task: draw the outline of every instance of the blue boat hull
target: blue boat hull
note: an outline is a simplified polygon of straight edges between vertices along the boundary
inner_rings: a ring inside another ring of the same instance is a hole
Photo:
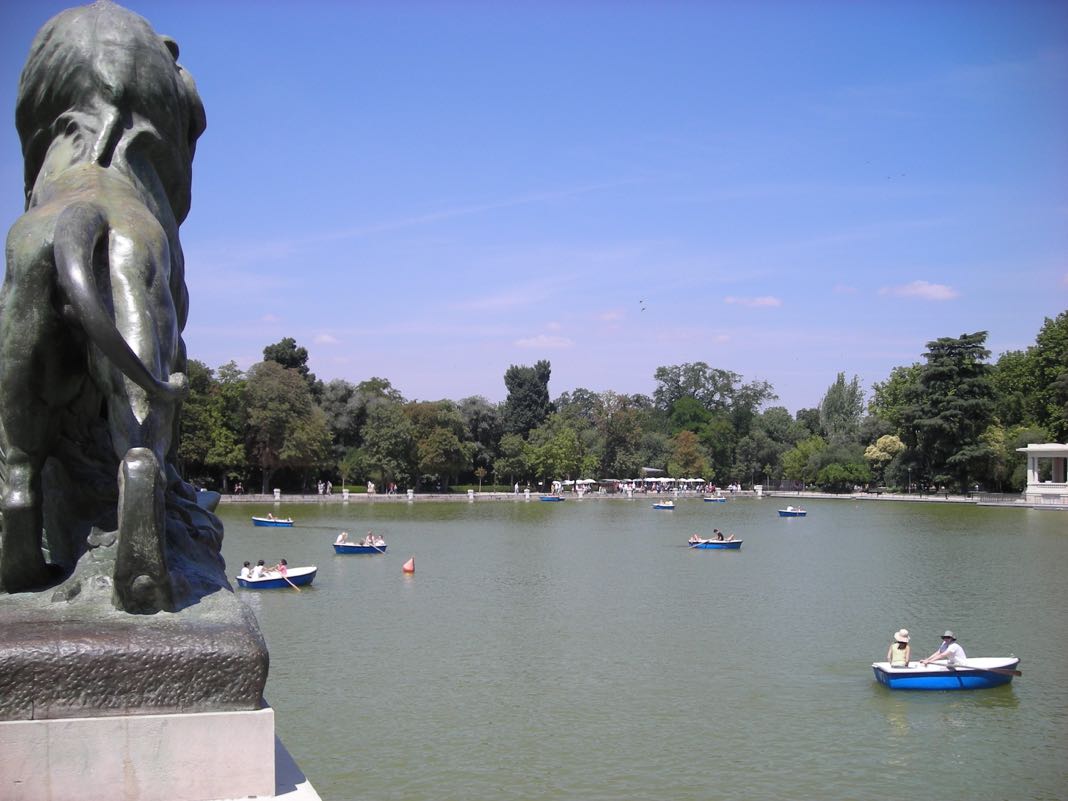
[[[388,545],[376,546],[371,546],[340,543],[342,544],[335,543],[333,546],[336,554],[385,554]]]
[[[303,586],[310,585],[314,579],[317,572],[317,568],[294,568],[289,571],[288,579],[273,576],[259,579],[250,579],[236,578],[238,585],[244,589],[255,590],[278,589],[292,589],[292,586]]]
[[[563,502],[565,499],[561,497],[553,496],[541,496],[538,500],[545,502]]]
[[[706,497],[702,500],[707,503],[727,503],[727,498],[712,497]]]
[[[293,527],[293,520],[271,520],[266,518],[252,517],[253,525],[259,527]]]
[[[672,510],[675,508],[674,504],[654,504],[652,508],[659,510]]]
[[[690,547],[696,549],[724,549],[739,550],[742,544],[743,540],[736,540],[732,541],[721,541],[709,542],[689,543]]]
[[[778,510],[778,515],[781,517],[805,517],[808,513],[805,511],[798,511]]]
[[[897,690],[936,691],[986,689],[1008,684],[1014,676],[1013,671],[1019,663],[1019,659],[989,660],[998,666],[986,670],[963,667],[954,668],[940,667],[923,668],[914,663],[908,668],[891,668],[885,663],[876,663],[872,665],[876,680],[887,688]]]

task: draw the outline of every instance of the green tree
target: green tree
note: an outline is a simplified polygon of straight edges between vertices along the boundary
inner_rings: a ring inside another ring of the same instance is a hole
[[[551,372],[550,363],[546,360],[539,360],[533,367],[512,365],[505,371],[504,380],[508,393],[503,410],[504,431],[525,436],[533,429],[541,425],[548,417],[552,411],[548,388]]]
[[[909,404],[908,396],[917,385],[922,367],[918,362],[909,366],[893,368],[886,381],[874,383],[871,397],[868,404],[868,411],[871,416],[887,422],[893,432],[900,432],[903,424],[904,411]]]
[[[875,481],[881,484],[885,482],[885,472],[888,465],[904,451],[906,446],[897,435],[883,435],[876,442],[866,448],[864,452],[864,457],[868,462]]]
[[[642,423],[649,410],[634,398],[609,391],[602,394],[600,411],[596,420],[596,424],[600,439],[600,478],[629,478],[637,476],[642,465],[641,446],[643,428]]]
[[[1064,311],[1055,318],[1046,318],[1037,336],[1035,345],[1028,351],[1035,377],[1035,410],[1033,422],[1047,429],[1056,441],[1068,441],[1068,311]]]
[[[522,437],[516,434],[504,434],[500,441],[500,454],[494,462],[494,472],[499,476],[508,476],[510,485],[518,478],[526,479],[529,474],[529,466],[526,454],[526,444]]]
[[[382,402],[371,405],[368,410],[364,430],[362,451],[366,460],[368,476],[380,483],[395,482],[403,484],[410,481],[413,449],[412,425],[401,404],[393,402]]]
[[[324,414],[314,403],[307,384],[298,371],[285,368],[273,361],[264,361],[253,366],[248,372],[247,387],[248,426],[246,444],[250,456],[262,471],[262,491],[267,494],[271,479],[276,470],[283,467],[307,469],[321,462],[329,450],[329,432]]]
[[[298,372],[306,381],[314,399],[317,401],[322,391],[322,385],[310,371],[307,364],[309,354],[306,348],[297,345],[296,341],[290,337],[285,337],[277,343],[265,347],[263,353],[263,361],[273,361],[288,369],[292,369]]]
[[[241,434],[241,420],[231,420],[227,393],[231,388],[215,379],[213,371],[197,360],[189,360],[187,366],[190,391],[182,409],[182,432],[177,452],[185,473],[203,483],[208,475],[219,480],[223,491],[226,491],[230,479],[239,475],[245,464],[245,452]]]
[[[698,437],[694,432],[685,429],[678,432],[673,439],[673,450],[667,466],[668,475],[677,478],[708,478],[710,473],[710,463]]]
[[[809,484],[815,483],[820,466],[820,454],[826,449],[827,445],[824,439],[818,436],[813,436],[800,441],[795,447],[784,453],[781,458],[785,478]]]
[[[844,373],[839,372],[835,381],[827,390],[819,406],[821,430],[824,436],[831,441],[848,441],[856,438],[862,413],[864,408],[863,395],[858,376],[854,376],[850,382],[846,382]]]
[[[927,343],[926,362],[920,371],[917,383],[906,393],[909,404],[903,411],[903,439],[914,457],[924,481],[936,484],[956,484],[960,491],[967,491],[972,474],[982,471],[984,462],[989,459],[990,450],[979,438],[993,419],[994,391],[990,378],[989,351],[985,348],[986,332],[978,332],[954,338],[943,338]]]

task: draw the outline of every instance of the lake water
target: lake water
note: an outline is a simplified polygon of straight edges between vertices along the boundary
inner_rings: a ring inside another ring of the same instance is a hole
[[[679,499],[676,511],[654,511],[648,499],[625,500],[402,502],[268,506],[224,505],[225,555],[232,576],[243,560],[286,558],[291,566],[318,564],[316,583],[303,591],[238,592],[257,614],[272,657],[266,696],[277,712],[277,732],[325,801],[608,799],[857,799],[877,796],[988,799],[1062,799],[1068,797],[1068,513],[874,501],[810,501],[807,519],[778,518],[781,499],[738,499],[719,505]],[[893,693],[876,684],[869,663],[884,658],[893,633],[908,627],[916,660],[936,649],[941,631],[951,627],[970,656],[1020,655],[1023,675],[1001,689],[952,693]],[[342,528],[358,539],[371,527],[389,544],[385,556],[335,556],[330,544]],[[689,534],[710,535],[714,525],[745,540],[740,552],[687,549]],[[253,528],[248,517],[271,511],[296,518],[294,529]],[[416,574],[403,575],[400,565],[414,555]]]

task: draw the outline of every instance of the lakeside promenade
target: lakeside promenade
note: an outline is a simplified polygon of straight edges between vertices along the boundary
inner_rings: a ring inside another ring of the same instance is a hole
[[[221,503],[244,504],[316,504],[448,502],[538,502],[540,493],[508,492],[475,491],[470,495],[466,493],[414,493],[411,499],[404,491],[395,494],[351,492],[346,496],[340,492],[322,495],[316,494],[282,493],[280,498],[268,493],[221,494]],[[1027,502],[1021,494],[972,493],[965,495],[946,493],[830,493],[811,491],[765,491],[759,495],[750,489],[722,495],[729,498],[785,498],[804,501],[810,499],[863,502],[876,501],[926,503],[962,504],[1018,508],[1035,508],[1068,510],[1068,504],[1036,504]],[[582,495],[568,492],[563,494],[565,499],[586,502],[610,502],[661,498],[684,499],[701,499],[704,494],[684,491],[676,492],[662,492],[609,493],[589,492]]]

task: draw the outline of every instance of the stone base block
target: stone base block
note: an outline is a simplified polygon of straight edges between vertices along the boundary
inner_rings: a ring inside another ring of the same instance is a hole
[[[253,797],[272,798],[276,795],[276,747],[273,710],[268,707],[253,711],[162,715],[145,715],[0,722],[0,798],[11,801],[207,801]]]

